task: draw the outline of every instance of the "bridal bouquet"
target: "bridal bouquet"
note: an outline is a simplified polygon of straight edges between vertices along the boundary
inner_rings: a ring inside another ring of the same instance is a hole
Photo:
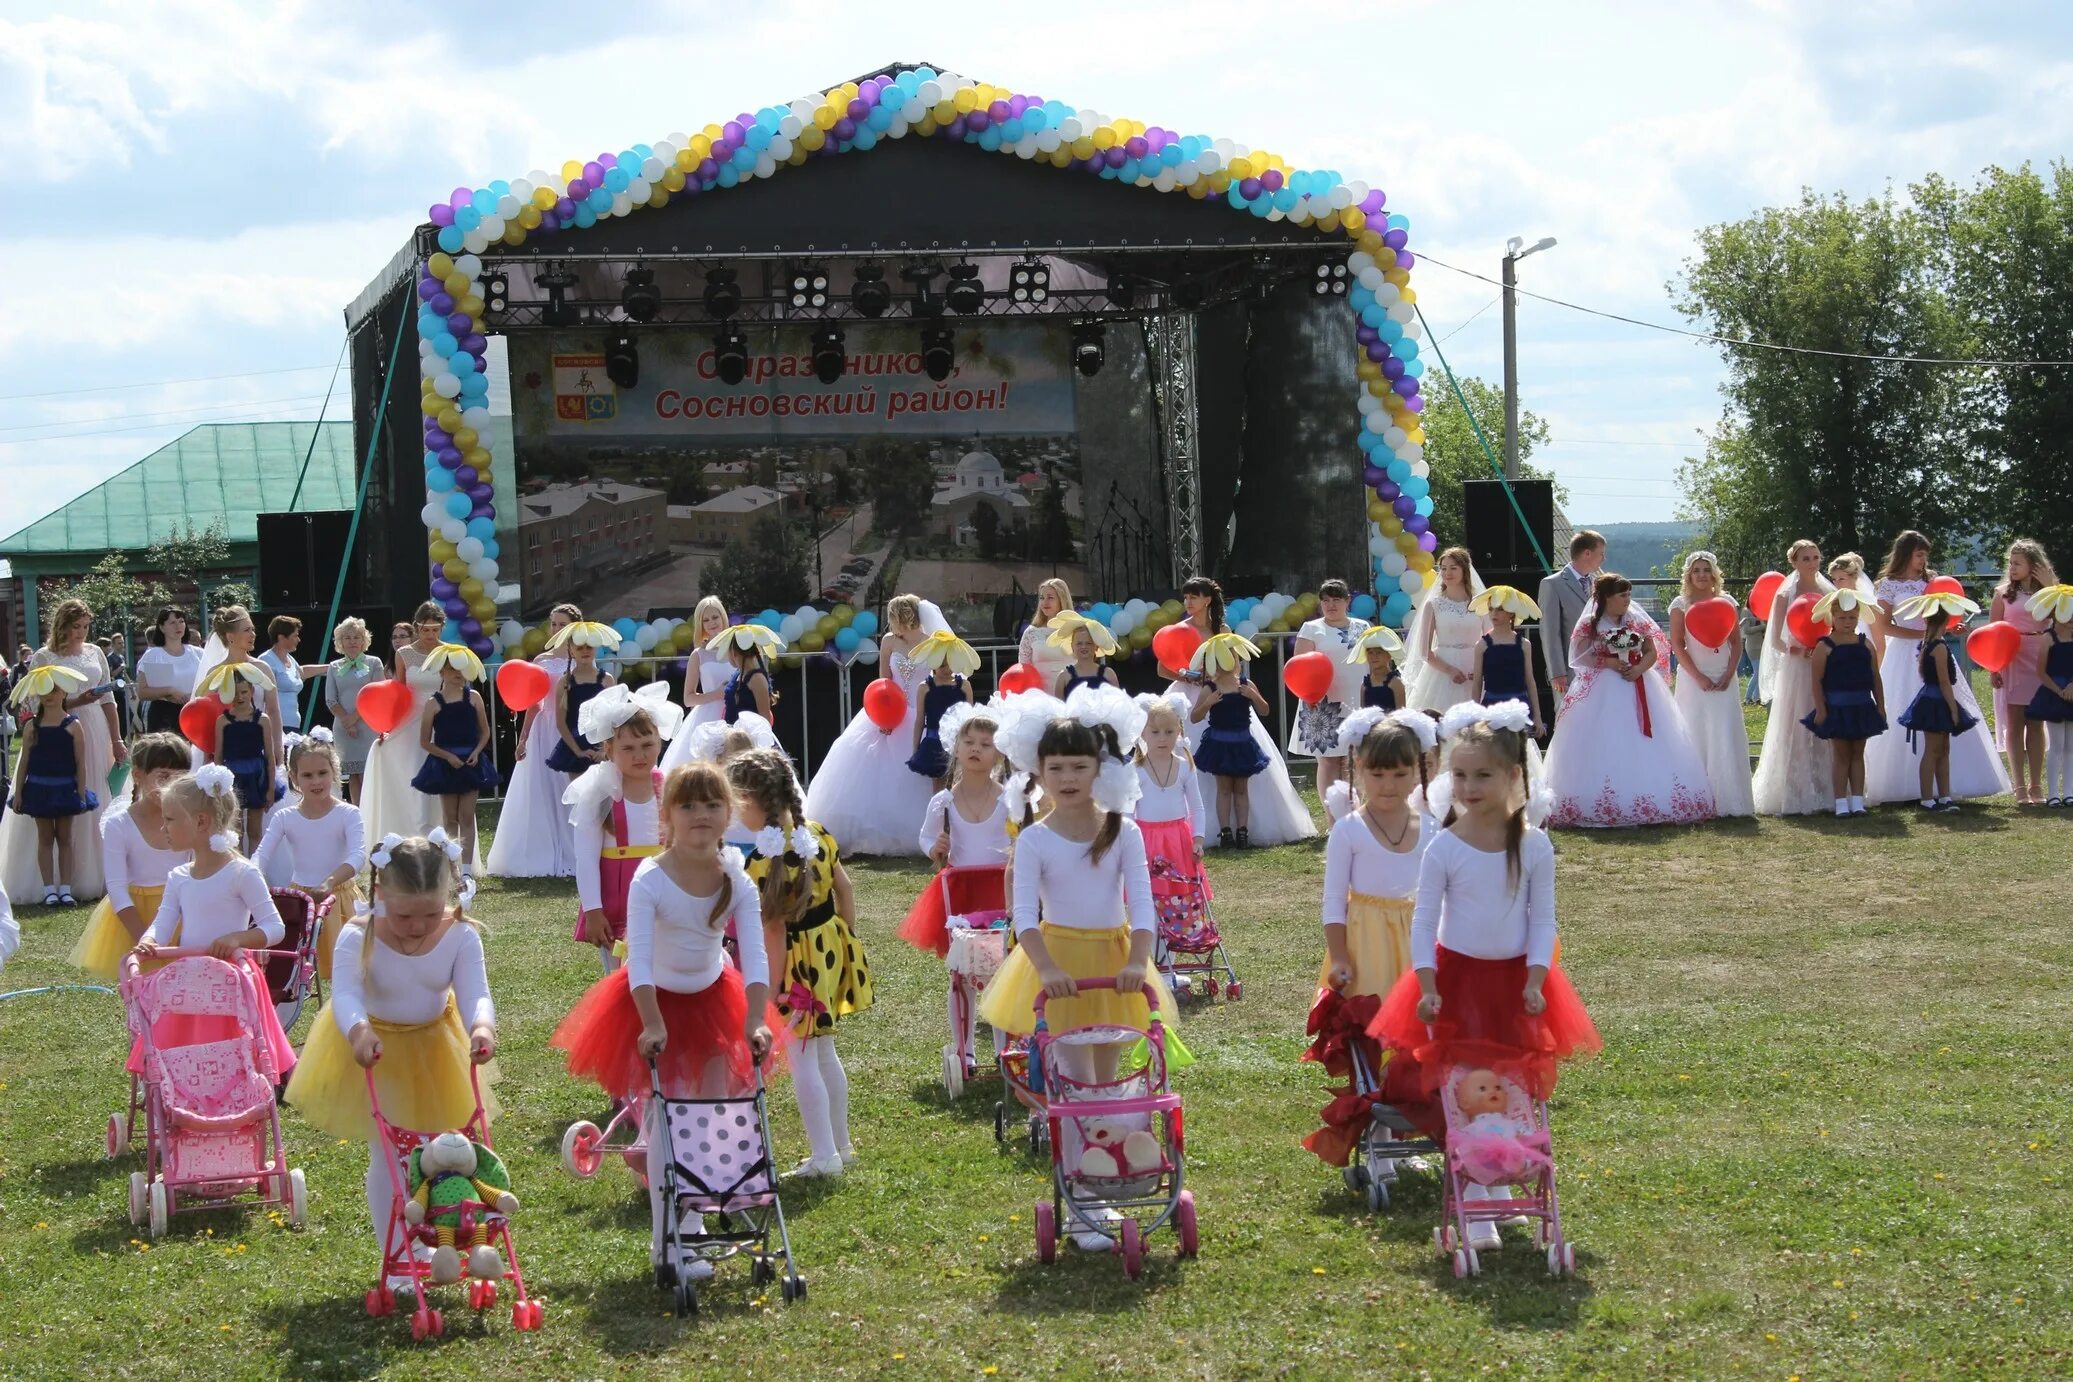
[[[1607,633],[1604,638],[1605,651],[1618,663],[1629,667],[1638,665],[1642,659],[1645,640],[1640,632],[1631,628],[1622,626]]]

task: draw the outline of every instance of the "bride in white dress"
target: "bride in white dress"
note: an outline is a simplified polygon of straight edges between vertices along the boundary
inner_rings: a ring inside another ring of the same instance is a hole
[[[1488,619],[1468,606],[1485,588],[1466,550],[1454,546],[1443,551],[1436,565],[1437,579],[1415,616],[1406,645],[1408,708],[1440,711],[1471,699],[1471,683],[1477,645],[1491,627]]]
[[[420,743],[420,721],[423,708],[440,684],[441,673],[423,667],[428,654],[439,645],[445,617],[440,607],[428,601],[420,605],[413,620],[415,640],[396,651],[395,664],[413,695],[410,710],[393,730],[379,737],[370,753],[363,789],[362,812],[368,839],[377,841],[391,833],[406,837],[426,835],[439,821],[439,798],[417,791],[412,781],[428,755]]]
[[[1888,707],[1910,706],[1921,687],[1922,619],[1899,619],[1891,615],[1901,604],[1924,593],[1934,573],[1929,569],[1930,547],[1927,538],[1909,529],[1897,538],[1873,593],[1882,611],[1877,618],[1886,638],[1880,673]],[[1920,736],[1911,744],[1906,730],[1897,724],[1898,710],[1893,725],[1865,745],[1865,797],[1869,804],[1920,799],[1919,767],[1922,748]],[[1949,741],[1951,794],[1959,798],[1991,797],[2011,790],[2011,779],[1990,738],[1983,733],[1952,736]],[[1952,690],[1964,712],[1985,722],[1969,678],[1961,673],[1953,679]]]
[[[696,649],[686,660],[683,702],[687,714],[680,729],[670,742],[660,765],[664,774],[693,759],[690,746],[694,731],[701,725],[724,718],[724,692],[735,670],[724,654],[709,651],[707,645],[727,629],[730,621],[723,602],[713,595],[702,598],[694,611],[693,624],[697,631]]]
[[[1632,605],[1631,584],[1619,575],[1601,573],[1570,640],[1571,677],[1547,756],[1546,776],[1555,801],[1549,824],[1559,827],[1615,827],[1694,823],[1714,816],[1714,799],[1702,760],[1685,727],[1662,671],[1671,659],[1668,639],[1654,619]],[[1639,636],[1639,648],[1623,655],[1610,641],[1621,632]]]
[[[1753,783],[1754,804],[1759,815],[1793,815],[1827,813],[1834,805],[1831,746],[1801,723],[1814,710],[1811,649],[1792,633],[1786,613],[1799,594],[1824,595],[1833,591],[1833,584],[1820,574],[1821,554],[1814,542],[1804,539],[1794,543],[1788,555],[1792,571],[1774,597],[1758,674],[1762,696],[1769,706],[1769,719]]]
[[[1315,836],[1316,826],[1303,799],[1295,788],[1279,748],[1261,716],[1252,717],[1252,736],[1268,758],[1268,767],[1252,780],[1249,790],[1249,841],[1254,846],[1285,844]],[[1199,576],[1190,578],[1182,588],[1188,623],[1205,638],[1216,633],[1230,631],[1224,621],[1224,600],[1220,587],[1210,578]],[[1181,674],[1164,689],[1184,697],[1191,708],[1206,689],[1206,677],[1190,672]],[[1191,754],[1198,749],[1208,721],[1183,718]],[[1212,793],[1204,802],[1209,818],[1205,832],[1213,841],[1223,827]]]
[[[907,700],[901,721],[890,730],[881,730],[860,708],[813,773],[805,798],[806,815],[831,833],[844,854],[919,855],[918,836],[934,789],[931,781],[908,769],[907,761],[914,751],[914,721],[928,669],[913,660],[909,654],[928,634],[949,628],[938,607],[913,595],[897,595],[886,603],[886,632],[879,641],[882,674],[899,685]]]
[[[1047,691],[1057,686],[1060,674],[1075,661],[1069,648],[1061,648],[1051,642],[1051,621],[1060,615],[1074,612],[1074,604],[1068,583],[1054,576],[1039,583],[1035,616],[1022,632],[1018,646],[1018,661],[1036,668],[1041,675],[1040,686]]]
[[[1711,552],[1700,550],[1689,554],[1682,569],[1681,592],[1671,603],[1670,643],[1679,665],[1673,697],[1701,759],[1714,796],[1716,817],[1751,816],[1755,814],[1748,734],[1737,677],[1740,645],[1739,610],[1736,627],[1717,650],[1689,634],[1685,615],[1702,601],[1724,596],[1717,560]]]
[[[570,661],[565,652],[553,651],[529,660],[551,680],[547,697],[525,711],[518,737],[515,762],[501,803],[485,865],[487,874],[500,877],[573,877],[576,867],[574,830],[562,801],[568,778],[547,765],[559,737],[552,688],[566,672]],[[548,620],[549,637],[582,618],[581,608],[571,604],[555,605]]]

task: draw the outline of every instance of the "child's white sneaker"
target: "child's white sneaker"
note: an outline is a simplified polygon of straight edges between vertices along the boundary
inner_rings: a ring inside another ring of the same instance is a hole
[[[839,1147],[838,1154],[844,1169],[852,1166],[858,1161],[858,1155],[853,1144],[846,1142]]]
[[[786,1178],[839,1177],[845,1169],[841,1156],[837,1156],[822,1159],[809,1157],[784,1174]]]

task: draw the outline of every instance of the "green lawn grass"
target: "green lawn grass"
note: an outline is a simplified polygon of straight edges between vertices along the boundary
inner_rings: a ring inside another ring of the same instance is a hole
[[[1243,1002],[1190,1010],[1185,1032],[1201,1063],[1181,1078],[1203,1234],[1201,1259],[1177,1263],[1170,1233],[1153,1238],[1145,1280],[1128,1284],[1113,1257],[1036,1263],[1030,1221],[1045,1171],[1017,1147],[995,1147],[990,1083],[947,1107],[938,1079],[943,972],[890,935],[925,875],[917,866],[864,862],[852,867],[879,987],[876,1007],[841,1030],[863,1162],[848,1178],[786,1195],[810,1300],[789,1308],[724,1267],[697,1319],[675,1319],[647,1279],[645,1199],[621,1166],[579,1183],[557,1167],[560,1130],[599,1104],[545,1050],[553,1025],[596,971],[590,952],[570,942],[567,884],[488,884],[480,898],[502,1018],[505,1117],[496,1129],[521,1197],[517,1244],[549,1315],[544,1333],[516,1335],[504,1310],[481,1323],[452,1307],[444,1341],[413,1345],[404,1318],[364,1319],[359,1299],[375,1267],[361,1189],[364,1154],[286,1118],[293,1160],[308,1171],[313,1222],[301,1233],[246,1213],[183,1216],[158,1244],[126,1222],[124,1162],[102,1159],[102,1121],[124,1099],[120,1010],[111,996],[67,992],[0,1003],[0,1376],[881,1376],[1451,1375],[1500,1368],[1540,1375],[2065,1375],[2073,1366],[2073,1255],[2063,1251],[2068,1137],[2066,820],[1994,806],[1943,819],[1890,809],[1849,825],[1826,818],[1558,837],[1564,959],[1607,1039],[1607,1052],[1564,1076],[1554,1122],[1578,1277],[1554,1282],[1520,1236],[1464,1284],[1431,1247],[1437,1183],[1407,1180],[1393,1209],[1372,1217],[1298,1144],[1324,1100],[1321,1075],[1296,1061],[1320,952],[1315,845],[1214,858],[1219,917],[1246,983]],[[68,980],[62,961],[86,914],[32,910],[6,988]],[[781,1157],[803,1152],[788,1089],[772,1100]]]

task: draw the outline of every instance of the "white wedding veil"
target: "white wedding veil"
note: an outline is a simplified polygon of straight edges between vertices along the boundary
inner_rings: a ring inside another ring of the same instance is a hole
[[[1767,619],[1763,653],[1759,663],[1759,694],[1764,703],[1769,704],[1773,699],[1786,659],[1799,642],[1791,635],[1787,622],[1787,612],[1793,600],[1810,589],[1819,596],[1830,593],[1835,586],[1824,576],[1816,572],[1811,586],[1803,587],[1796,569],[1786,576],[1777,593]]]
[[[1430,641],[1435,617],[1432,603],[1443,586],[1437,577],[1433,585],[1424,589],[1416,598],[1417,608],[1407,632],[1404,650],[1398,660],[1407,688],[1415,674],[1423,669],[1428,661],[1424,652]],[[1486,586],[1471,560],[1468,577],[1468,595],[1471,600],[1485,592]]]

